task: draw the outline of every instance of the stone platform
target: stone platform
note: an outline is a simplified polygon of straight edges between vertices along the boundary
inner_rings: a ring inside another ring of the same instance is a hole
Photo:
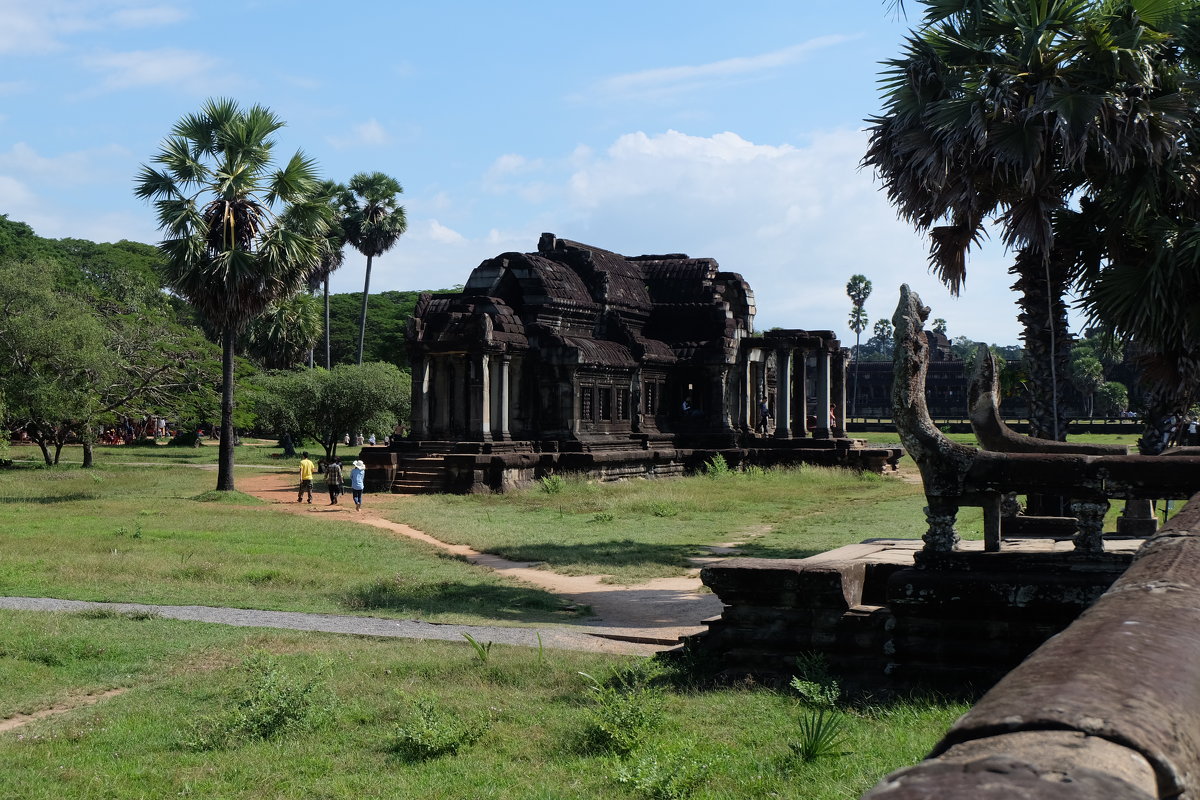
[[[758,680],[783,681],[795,672],[795,658],[802,653],[821,652],[846,687],[878,691],[928,687],[970,694],[988,688],[1050,637],[1064,629],[1123,573],[1143,539],[1105,538],[1106,553],[1082,556],[1070,540],[1034,539],[1010,541],[1003,552],[985,552],[982,541],[964,541],[956,552],[924,553],[920,540],[874,539],[799,560],[733,558],[704,568],[700,576],[726,606],[722,616],[707,621],[708,630],[689,639],[688,645],[729,679],[751,676]]]

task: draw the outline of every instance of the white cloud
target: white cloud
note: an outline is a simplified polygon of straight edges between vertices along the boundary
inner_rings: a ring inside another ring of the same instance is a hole
[[[436,219],[428,220],[427,228],[425,235],[430,239],[436,242],[444,244],[459,244],[465,242],[465,238],[461,234],[454,230],[439,223]]]
[[[23,175],[33,179],[40,185],[71,185],[113,179],[113,164],[134,163],[131,154],[126,150],[116,145],[66,153],[53,157],[42,156],[25,142],[17,142],[6,152],[0,152],[0,170]]]
[[[373,118],[365,122],[354,126],[351,130],[350,135],[342,137],[327,137],[330,144],[339,149],[361,146],[380,146],[388,143],[391,138],[385,129],[376,119]]]
[[[188,13],[175,6],[123,0],[44,0],[34,3],[23,0],[0,0],[0,54],[44,54],[59,51],[67,47],[65,40],[82,33],[110,28],[140,28],[168,25],[185,19]]]
[[[210,92],[214,85],[229,87],[234,78],[216,74],[221,64],[219,60],[205,53],[171,48],[150,50],[93,54],[82,59],[84,66],[102,75],[101,90],[119,90],[152,86],[170,86],[200,93]]]
[[[840,35],[829,35],[815,38],[786,48],[752,56],[738,57],[702,64],[665,67],[618,75],[601,80],[592,87],[591,94],[602,98],[651,98],[688,91],[713,84],[745,79],[802,61],[815,51],[847,42],[851,37]]]
[[[492,255],[503,249],[533,250],[538,229],[628,254],[681,251],[718,259],[724,269],[742,274],[756,291],[759,313],[756,325],[836,330],[846,342],[852,335],[845,324],[850,304],[843,287],[851,275],[861,272],[874,282],[875,292],[866,305],[871,321],[893,314],[900,282],[908,282],[949,326],[949,333],[1003,343],[1016,342],[1017,328],[1006,261],[993,245],[986,256],[973,258],[963,298],[954,299],[926,270],[926,242],[898,219],[869,174],[857,168],[866,144],[864,132],[849,129],[824,133],[805,145],[759,145],[730,132],[702,138],[675,131],[654,135],[637,132],[618,137],[606,151],[587,156],[576,153],[506,186],[503,197],[526,203],[533,188],[552,186],[551,202],[521,210],[534,223],[518,242],[494,232],[482,242],[493,246]]]

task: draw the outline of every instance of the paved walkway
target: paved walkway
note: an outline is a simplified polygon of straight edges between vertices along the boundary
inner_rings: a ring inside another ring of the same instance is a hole
[[[589,633],[554,627],[547,628],[435,624],[412,620],[197,606],[166,606],[129,603],[109,603],[25,597],[0,597],[0,609],[38,611],[76,612],[92,608],[105,608],[120,612],[150,612],[166,618],[237,626],[314,631],[351,635],[456,641],[465,642],[463,634],[468,634],[481,643],[492,642],[517,646],[538,647],[540,634],[542,646],[557,649],[625,654],[648,655],[668,648],[664,643],[641,643],[607,638],[602,630]]]

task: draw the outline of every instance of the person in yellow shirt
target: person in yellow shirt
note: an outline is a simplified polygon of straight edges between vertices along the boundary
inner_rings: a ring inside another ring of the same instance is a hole
[[[307,501],[310,505],[312,501],[313,475],[315,468],[315,464],[310,460],[308,451],[302,452],[302,459],[299,466],[300,472],[300,486],[297,499],[298,503],[302,501],[304,495],[307,491]]]

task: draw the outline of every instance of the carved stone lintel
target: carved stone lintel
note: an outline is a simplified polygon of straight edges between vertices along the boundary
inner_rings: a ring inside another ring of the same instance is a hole
[[[924,508],[928,528],[923,537],[926,551],[947,552],[955,550],[960,540],[955,525],[957,513],[957,505],[938,500],[930,499],[931,505]]]
[[[1076,552],[1093,553],[1103,552],[1103,529],[1104,519],[1109,507],[1108,500],[1098,502],[1075,502],[1071,504],[1072,511],[1078,520],[1078,528],[1073,540]]]

